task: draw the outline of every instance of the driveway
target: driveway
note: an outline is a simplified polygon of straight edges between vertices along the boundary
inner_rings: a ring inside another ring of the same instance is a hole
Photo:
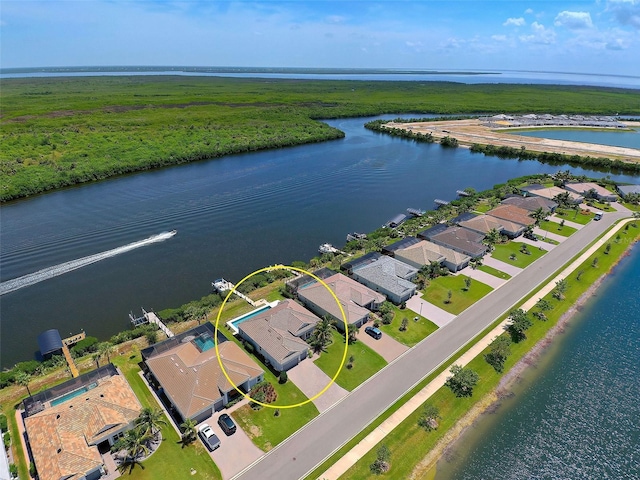
[[[507,280],[495,276],[480,270],[472,268],[468,266],[457,273],[465,275],[473,279],[490,286],[495,289],[503,285]]]
[[[232,409],[228,409],[215,413],[203,422],[209,424],[220,440],[221,446],[217,449],[210,453],[213,460],[221,471],[223,479],[230,479],[256,460],[265,454],[256,446],[253,443],[242,429],[238,427],[235,433],[229,436],[224,433],[217,423],[219,416],[223,413],[229,414]],[[237,408],[249,402],[245,400],[233,406]]]
[[[483,258],[483,264],[494,268],[510,275],[513,277],[522,271],[522,269],[518,267],[509,264],[496,259],[488,255]]]
[[[287,371],[288,378],[309,398],[314,396],[329,384],[331,380],[313,361],[317,357],[315,356],[305,360],[300,363],[291,369]],[[327,410],[342,398],[348,394],[346,390],[334,383],[324,393],[312,401],[317,408],[321,414]]]
[[[399,342],[390,336],[383,333],[382,337],[378,340],[374,339],[364,331],[366,326],[366,324],[360,328],[357,336],[358,342],[361,342],[369,347],[385,359],[389,363],[394,360],[410,348]]]
[[[451,322],[456,316],[434,305],[423,299],[418,295],[413,295],[406,303],[407,308],[420,315],[427,318],[439,327],[439,328],[444,326]]]
[[[534,241],[521,236],[514,240],[512,240],[513,242],[522,243],[548,251],[552,250],[556,245],[540,240]]]

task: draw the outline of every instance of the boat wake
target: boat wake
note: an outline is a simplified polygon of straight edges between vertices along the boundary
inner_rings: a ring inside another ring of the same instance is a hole
[[[42,269],[42,270],[0,283],[0,296],[17,290],[69,272],[100,261],[132,250],[169,239],[175,235],[178,231],[174,230],[170,232],[165,232],[152,236],[140,241],[135,242],[103,252]]]

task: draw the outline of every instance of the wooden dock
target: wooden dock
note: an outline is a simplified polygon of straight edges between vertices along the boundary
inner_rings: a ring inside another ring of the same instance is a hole
[[[215,290],[220,293],[223,293],[231,290],[236,295],[246,301],[252,306],[256,306],[256,302],[247,296],[237,291],[234,284],[222,278],[212,281],[212,285]]]
[[[72,375],[75,378],[79,376],[79,372],[70,353],[68,346],[64,343],[62,348],[63,354],[67,362]]]

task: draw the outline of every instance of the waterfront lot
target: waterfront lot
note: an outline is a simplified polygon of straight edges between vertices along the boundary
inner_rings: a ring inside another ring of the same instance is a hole
[[[423,298],[433,304],[452,314],[459,314],[478,300],[492,291],[492,288],[485,284],[473,279],[467,292],[465,289],[465,278],[469,278],[462,275],[449,275],[431,280],[429,284],[423,291]],[[451,292],[451,297],[448,301],[448,292]]]
[[[520,253],[521,244],[516,242],[507,242],[509,243],[496,245],[494,251],[490,254],[491,257],[511,265],[521,268],[525,268],[546,253],[546,252],[537,248],[528,245],[529,254]],[[510,259],[511,254],[515,255],[515,259]]]

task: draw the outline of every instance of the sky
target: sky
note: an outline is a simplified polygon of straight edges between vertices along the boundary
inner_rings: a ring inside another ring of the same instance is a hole
[[[0,0],[0,66],[4,68],[18,67],[170,65],[199,66],[373,68],[559,71],[577,73],[599,73],[640,76],[640,0],[510,0],[488,1],[478,0],[366,1],[362,0],[284,1],[197,1],[45,0]]]

